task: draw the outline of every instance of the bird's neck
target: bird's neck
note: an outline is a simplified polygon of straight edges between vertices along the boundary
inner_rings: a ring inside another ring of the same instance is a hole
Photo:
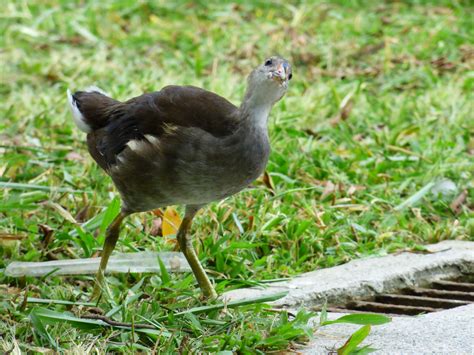
[[[268,100],[265,100],[260,96],[247,92],[243,101],[239,109],[241,113],[245,118],[248,124],[258,129],[267,130],[268,118],[273,105],[273,103]]]

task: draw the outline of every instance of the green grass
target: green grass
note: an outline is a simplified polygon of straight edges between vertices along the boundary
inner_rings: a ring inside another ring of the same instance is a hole
[[[193,227],[199,256],[216,279],[218,292],[343,263],[355,258],[382,255],[448,239],[473,239],[474,229],[474,115],[474,27],[469,16],[474,9],[470,1],[416,1],[394,2],[365,1],[249,2],[238,4],[214,1],[192,6],[184,2],[124,1],[79,2],[35,0],[4,3],[1,16],[0,157],[0,233],[19,236],[20,241],[7,242],[0,234],[0,269],[13,260],[35,261],[56,258],[90,257],[100,250],[107,218],[98,220],[95,229],[77,227],[58,205],[82,223],[107,208],[116,194],[111,182],[86,153],[85,136],[75,128],[66,104],[66,88],[74,90],[95,84],[121,100],[171,84],[193,84],[216,92],[238,104],[244,92],[246,74],[267,56],[278,53],[292,61],[294,74],[288,94],[272,111],[270,129],[272,152],[267,170],[275,184],[273,192],[261,182],[231,198],[208,207],[196,219]],[[191,275],[172,276],[170,281],[155,275],[116,275],[108,278],[112,293],[99,306],[117,322],[156,324],[161,336],[114,328],[80,329],[60,321],[48,326],[29,314],[36,305],[23,302],[24,296],[85,302],[91,290],[91,276],[14,279],[0,275],[0,338],[15,339],[24,352],[47,348],[137,351],[152,349],[163,352],[232,350],[240,353],[293,348],[297,342],[304,341],[311,331],[306,325],[307,313],[303,312],[294,319],[261,304],[176,318],[172,314],[200,305],[198,288]],[[141,214],[130,217],[116,249],[125,252],[172,249],[172,245],[150,232],[155,215]],[[452,180],[468,197],[455,214],[450,207],[450,200],[416,195],[425,186],[444,178]],[[85,306],[53,304],[48,309],[78,316],[90,311]],[[396,209],[414,194],[417,204]],[[50,228],[48,244],[43,240]]]

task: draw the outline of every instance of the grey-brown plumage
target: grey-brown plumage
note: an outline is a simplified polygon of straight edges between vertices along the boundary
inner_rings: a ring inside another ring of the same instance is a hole
[[[131,213],[151,210],[170,205],[183,204],[187,206],[185,219],[177,236],[182,250],[188,247],[186,233],[192,218],[198,209],[207,203],[225,198],[243,189],[262,173],[267,163],[270,149],[267,130],[267,119],[272,106],[285,94],[291,74],[291,68],[287,61],[278,57],[271,57],[253,71],[248,78],[248,88],[242,105],[238,108],[225,99],[211,92],[193,86],[168,86],[157,92],[145,94],[123,102],[112,99],[95,88],[68,95],[74,118],[78,127],[87,132],[87,142],[90,153],[96,162],[110,175],[121,195],[123,203],[121,218]],[[210,283],[206,276],[199,275],[201,270],[195,270],[185,250],[184,251],[206,296],[214,296],[215,292],[209,289]],[[120,220],[117,226],[117,238]]]

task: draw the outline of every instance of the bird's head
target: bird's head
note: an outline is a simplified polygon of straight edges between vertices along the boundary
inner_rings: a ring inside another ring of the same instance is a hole
[[[248,89],[247,94],[252,96],[255,99],[263,103],[273,104],[281,99],[285,94],[288,88],[288,84],[292,77],[292,69],[290,63],[285,59],[277,56],[273,56],[268,58],[260,65],[252,71],[248,78]]]

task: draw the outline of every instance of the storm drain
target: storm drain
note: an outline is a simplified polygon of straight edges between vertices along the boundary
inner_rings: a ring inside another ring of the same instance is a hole
[[[343,305],[336,305],[328,307],[328,311],[346,313],[368,312],[398,315],[416,315],[444,310],[474,303],[474,274],[468,274],[456,279],[448,280],[435,281],[423,287],[411,287],[405,288],[396,293],[382,294],[378,294],[369,298],[357,300],[352,300]]]

